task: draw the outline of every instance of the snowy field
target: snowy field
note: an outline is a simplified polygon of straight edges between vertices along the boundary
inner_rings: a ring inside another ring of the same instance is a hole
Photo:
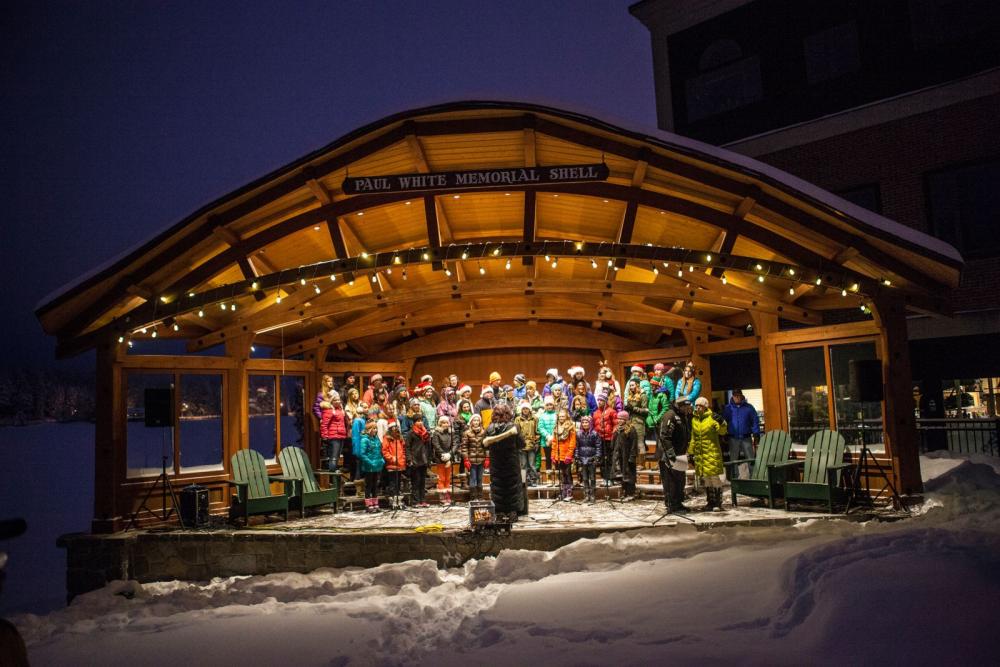
[[[814,521],[791,528],[722,528],[701,534],[686,526],[650,528],[580,541],[553,552],[509,551],[450,570],[438,570],[432,562],[414,561],[370,569],[318,570],[311,573],[231,578],[204,583],[114,584],[76,599],[70,607],[44,616],[14,616],[26,639],[34,665],[173,665],[179,663],[335,665],[400,664],[435,665],[518,665],[540,661],[553,665],[694,664],[717,658],[747,664],[995,664],[997,601],[1000,597],[1000,464],[996,458],[951,459],[946,455],[922,460],[928,494],[920,514],[911,520],[886,524]]]

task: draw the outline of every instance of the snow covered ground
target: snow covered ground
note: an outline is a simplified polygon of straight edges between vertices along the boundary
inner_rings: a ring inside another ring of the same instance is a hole
[[[576,542],[554,552],[511,551],[449,570],[438,570],[432,562],[414,561],[368,569],[354,568],[216,580],[206,584],[175,582],[142,585],[120,581],[76,599],[70,607],[44,616],[22,615],[14,618],[27,640],[32,661],[40,665],[122,664],[171,665],[187,660],[199,663],[329,665],[402,664],[453,665],[518,665],[537,661],[557,665],[692,663],[719,658],[751,664],[992,664],[996,653],[996,603],[1000,593],[1000,460],[987,458],[955,459],[945,454],[922,460],[928,494],[920,515],[903,522],[860,524],[842,521],[814,521],[791,528],[726,527],[700,533],[687,526],[649,528]]]

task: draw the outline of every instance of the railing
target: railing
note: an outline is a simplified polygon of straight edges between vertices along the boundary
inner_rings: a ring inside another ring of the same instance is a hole
[[[962,453],[977,453],[996,456],[1000,453],[1000,418],[976,418],[924,419],[916,419],[921,452],[946,449],[950,451]]]

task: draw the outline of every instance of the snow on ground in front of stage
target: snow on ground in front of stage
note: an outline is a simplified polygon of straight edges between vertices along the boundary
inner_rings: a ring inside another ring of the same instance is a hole
[[[652,527],[581,540],[553,552],[511,551],[443,571],[427,560],[365,569],[356,568],[221,579],[206,583],[115,583],[76,599],[68,608],[43,616],[16,616],[34,663],[49,665],[112,664],[174,665],[179,662],[236,664],[357,665],[363,664],[518,665],[535,660],[555,665],[642,664],[670,660],[686,663],[715,659],[755,664],[858,663],[933,664],[992,663],[997,645],[992,620],[1000,589],[1000,460],[953,458],[946,454],[922,459],[927,491],[925,503],[913,519],[893,523],[814,521],[791,527],[751,528],[725,525],[704,533],[686,525]]]

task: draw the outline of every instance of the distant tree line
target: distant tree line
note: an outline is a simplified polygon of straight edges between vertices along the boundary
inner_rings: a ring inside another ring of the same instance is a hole
[[[95,413],[95,380],[92,373],[51,369],[6,367],[0,369],[0,425],[20,425],[45,421],[66,421],[93,420]]]

